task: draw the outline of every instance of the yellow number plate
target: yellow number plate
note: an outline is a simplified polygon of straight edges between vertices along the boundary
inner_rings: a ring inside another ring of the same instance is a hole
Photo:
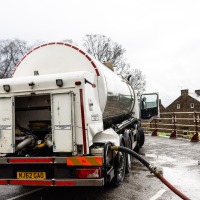
[[[41,180],[46,179],[46,172],[17,172],[17,179],[32,179]]]

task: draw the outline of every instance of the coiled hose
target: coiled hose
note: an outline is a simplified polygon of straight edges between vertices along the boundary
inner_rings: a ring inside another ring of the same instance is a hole
[[[133,156],[143,164],[150,170],[150,172],[155,174],[155,176],[159,179],[171,190],[181,198],[184,200],[190,200],[190,198],[189,198],[182,193],[171,184],[160,174],[156,168],[157,167],[154,167],[144,159],[138,154],[132,150],[128,148],[121,146],[112,146],[111,149],[112,150],[124,152],[129,154]]]

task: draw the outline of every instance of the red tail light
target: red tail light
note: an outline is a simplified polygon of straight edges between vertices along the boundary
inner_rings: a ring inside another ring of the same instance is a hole
[[[102,173],[101,174],[101,169],[99,168],[86,168],[84,169],[78,169],[76,170],[77,178],[84,179],[88,179],[86,178],[91,179],[100,178]]]
[[[75,85],[79,86],[77,85],[81,85],[81,81],[77,81],[76,80]]]

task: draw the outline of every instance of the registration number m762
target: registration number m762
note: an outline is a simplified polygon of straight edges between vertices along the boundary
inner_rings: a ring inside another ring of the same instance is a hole
[[[34,179],[41,180],[46,179],[46,172],[17,172],[17,179]]]

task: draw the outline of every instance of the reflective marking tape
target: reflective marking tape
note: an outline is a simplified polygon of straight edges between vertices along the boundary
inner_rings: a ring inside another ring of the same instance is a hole
[[[7,185],[8,183],[8,181],[6,180],[0,180],[0,185]]]
[[[89,156],[85,157],[67,157],[66,162],[67,162],[67,166],[102,166],[103,163],[102,158],[103,157],[92,156]]]
[[[76,50],[85,56],[91,63],[94,68],[95,71],[97,76],[101,76],[100,75],[99,71],[95,63],[93,62],[91,57],[81,50],[79,48],[67,43],[61,42],[50,42],[52,43],[47,43],[39,46],[35,48],[30,51],[25,55],[14,69],[13,74],[12,72],[12,76],[13,76],[16,70],[23,60],[30,54],[34,51],[40,48],[50,45],[58,44],[59,45],[64,45],[72,48]]]
[[[45,186],[51,186],[49,187],[56,186],[103,186],[104,184],[104,178],[101,178],[97,179],[69,179],[49,180],[49,179],[44,181],[30,180],[14,180],[16,179],[8,180],[0,180],[0,184],[3,185],[20,185]],[[21,197],[20,195],[19,197]]]
[[[75,186],[75,182],[73,181],[55,181],[55,184],[53,185],[58,186]]]
[[[53,159],[51,158],[12,158],[8,159],[8,162],[11,163],[52,163],[53,161]]]
[[[83,142],[83,150],[84,154],[87,154],[87,146],[86,137],[85,122],[84,106],[83,97],[83,93],[82,89],[78,90],[80,91],[80,100],[81,114],[82,128]]]
[[[31,185],[46,186],[52,186],[53,184],[51,180],[49,181],[41,181],[27,180],[10,180],[10,185]]]

